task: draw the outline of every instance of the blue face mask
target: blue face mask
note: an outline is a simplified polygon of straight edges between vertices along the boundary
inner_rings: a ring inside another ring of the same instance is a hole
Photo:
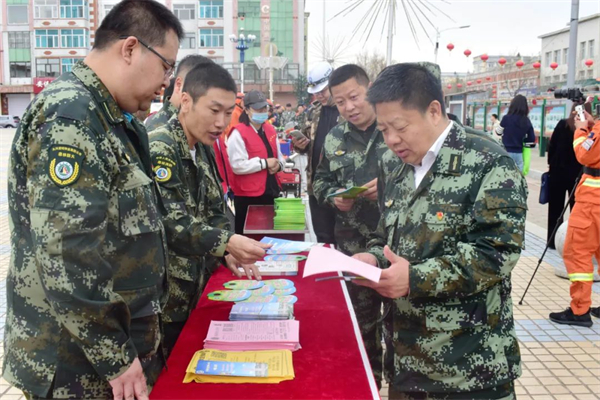
[[[260,113],[254,112],[251,118],[251,119],[253,122],[262,124],[263,123],[268,120],[268,112]]]

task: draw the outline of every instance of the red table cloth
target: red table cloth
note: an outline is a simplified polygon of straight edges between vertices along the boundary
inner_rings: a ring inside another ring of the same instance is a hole
[[[182,383],[187,365],[196,351],[201,349],[211,320],[227,321],[233,303],[208,300],[206,296],[210,292],[223,289],[223,283],[236,278],[226,268],[220,267],[211,278],[197,306],[186,324],[168,361],[168,369],[163,371],[150,395],[150,399],[380,399],[344,283],[334,280],[315,282],[313,277],[301,278],[304,262],[300,262],[299,276],[281,277],[294,281],[298,300],[295,306],[295,318],[300,321],[300,343],[303,348],[293,353],[294,379],[276,384],[242,384]],[[275,276],[262,279],[279,279]]]

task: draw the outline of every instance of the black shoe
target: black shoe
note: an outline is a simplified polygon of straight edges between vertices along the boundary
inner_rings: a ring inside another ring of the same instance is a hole
[[[549,317],[551,321],[561,324],[579,326],[588,327],[592,327],[593,323],[590,316],[590,311],[582,315],[575,315],[571,309],[572,308],[567,308],[565,311],[556,313],[550,313]]]
[[[599,307],[591,308],[590,307],[590,311],[591,315],[595,317],[596,318],[600,318],[600,305]]]

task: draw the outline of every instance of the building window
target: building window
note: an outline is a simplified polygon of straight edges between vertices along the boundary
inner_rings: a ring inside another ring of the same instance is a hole
[[[580,45],[580,60],[584,60],[586,57],[586,42],[581,42]]]
[[[550,65],[552,61],[551,60],[551,52],[546,52],[545,58],[546,64],[547,65],[549,66]]]
[[[86,31],[83,29],[62,29],[61,32],[61,42],[63,48],[82,48],[87,47],[86,35]]]
[[[590,58],[594,58],[595,56],[595,40],[590,40],[588,43],[588,57]]]
[[[58,77],[60,74],[60,59],[46,59],[38,58],[36,61],[36,77]]]
[[[566,81],[567,79],[567,74],[562,74],[562,81]]]
[[[552,83],[551,82],[551,77],[549,76],[547,76],[543,79],[545,79],[545,83],[548,84]]]
[[[31,78],[31,62],[9,62],[10,72],[10,78]]]
[[[28,24],[28,9],[27,5],[7,5],[7,20],[8,24]]]
[[[58,0],[35,0],[34,5],[34,18],[39,19],[51,19],[58,18]]]
[[[568,64],[568,48],[564,48],[563,51],[563,64],[566,65]]]
[[[200,0],[200,13],[199,18],[208,19],[214,19],[223,18],[223,0]]]
[[[200,48],[209,47],[223,47],[223,29],[200,29]]]
[[[60,47],[59,44],[59,35],[58,30],[35,30],[36,40],[36,47],[41,48],[56,48]]]
[[[75,64],[81,59],[75,58],[64,58],[62,59],[61,60],[61,69],[62,73],[70,72]]]
[[[180,49],[195,49],[196,47],[196,37],[194,32],[185,32],[185,37],[181,40],[180,45]]]
[[[181,21],[190,20],[195,20],[195,10],[196,6],[192,4],[177,4],[173,6],[173,12],[176,17]]]
[[[553,75],[553,82],[555,82],[555,83],[560,81],[560,77],[559,75],[555,75],[554,77]]]
[[[60,0],[60,18],[84,18],[86,5],[86,0]]]
[[[593,75],[594,71],[593,69],[589,69],[588,71],[587,69],[587,78],[591,78],[595,77]]]
[[[26,31],[20,32],[8,32],[8,37],[9,49],[28,49],[31,47],[30,38],[30,33]]]
[[[553,61],[557,63],[560,63],[560,56],[561,50],[555,50],[554,52],[554,56]]]

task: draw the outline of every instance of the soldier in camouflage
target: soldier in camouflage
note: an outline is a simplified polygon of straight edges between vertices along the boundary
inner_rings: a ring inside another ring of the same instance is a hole
[[[296,115],[296,114],[292,109],[292,105],[288,102],[285,109],[281,115],[280,124],[281,127],[285,127],[289,122],[295,121]]]
[[[197,65],[186,76],[181,97],[181,105],[179,113],[171,118],[166,125],[150,133],[150,150],[156,176],[167,213],[163,220],[167,236],[170,262],[168,268],[169,296],[163,315],[166,352],[170,352],[212,272],[223,262],[238,277],[243,276],[237,267],[243,267],[248,277],[254,276],[260,279],[258,269],[252,264],[264,256],[264,245],[253,240],[233,233],[226,215],[224,197],[212,145],[229,123],[235,103],[237,89],[234,81],[226,70],[214,63]],[[230,253],[224,257],[226,251]]]
[[[9,194],[12,250],[7,286],[7,313],[4,342],[3,378],[32,398],[145,398],[164,364],[161,343],[160,315],[165,299],[166,240],[158,209],[146,131],[131,114],[148,108],[157,91],[169,83],[183,31],[179,21],[166,7],[156,2],[125,0],[113,7],[97,31],[94,47],[84,61],[49,85],[28,107],[14,140],[10,158]]]
[[[356,255],[359,260],[385,268],[378,283],[366,282],[357,283],[395,301],[391,313],[393,324],[394,375],[389,394],[390,399],[515,399],[513,381],[521,374],[519,348],[514,327],[511,294],[511,272],[519,257],[523,245],[526,210],[527,187],[523,177],[510,157],[497,143],[484,137],[465,133],[464,129],[447,118],[440,81],[428,68],[415,64],[398,64],[383,71],[369,90],[369,100],[376,108],[378,124],[390,149],[403,161],[388,177],[380,201],[384,208],[377,231],[368,245],[368,252]]]
[[[380,131],[376,129],[376,117],[374,109],[368,102],[366,97],[369,80],[368,76],[363,69],[350,63],[335,70],[329,80],[329,87],[337,108],[346,121],[333,128],[325,139],[322,158],[316,172],[313,187],[315,196],[319,203],[328,206],[330,211],[335,211],[335,240],[340,250],[347,255],[352,255],[366,250],[367,238],[375,231],[379,217],[379,210],[377,202],[377,181],[379,161],[385,158],[389,171],[399,164],[399,159],[384,155],[391,152],[387,147]],[[381,320],[381,296],[369,289],[350,284],[348,288],[366,348],[376,380],[380,384],[382,373]],[[368,190],[355,199],[344,199],[340,197],[329,197],[337,192],[354,186],[366,186]]]
[[[162,107],[157,113],[152,115],[145,121],[145,125],[148,132],[151,132],[156,129],[167,124],[173,115],[177,114],[181,101],[182,90],[185,78],[188,72],[193,68],[198,65],[213,63],[212,59],[196,54],[185,56],[178,64],[174,80],[171,87],[167,89],[173,93],[169,97],[165,91],[165,96]]]

